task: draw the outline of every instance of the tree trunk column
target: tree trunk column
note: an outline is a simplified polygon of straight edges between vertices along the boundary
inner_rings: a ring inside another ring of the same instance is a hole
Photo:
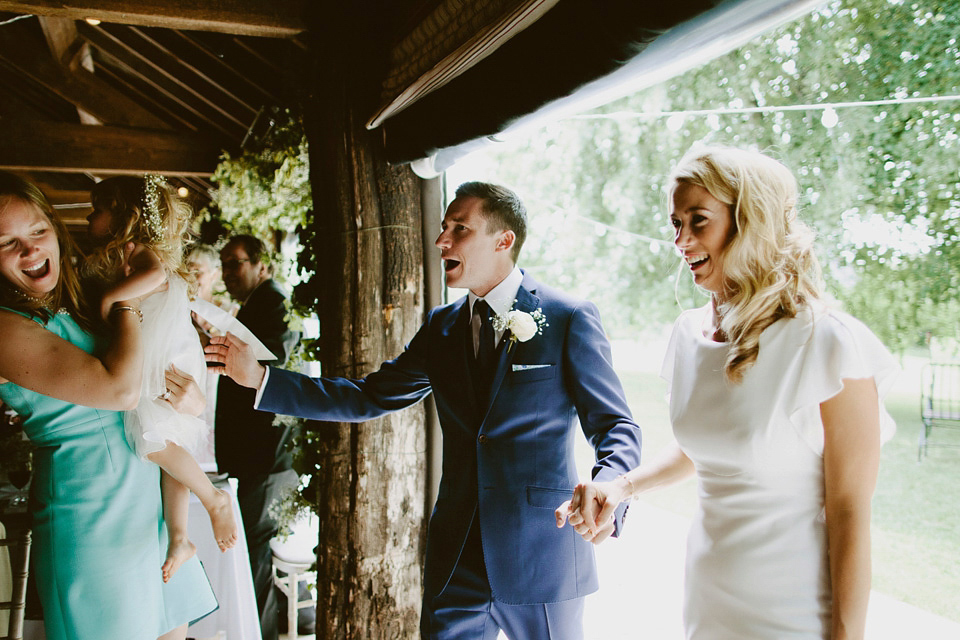
[[[316,268],[323,279],[318,312],[321,322],[321,362],[324,376],[361,377],[377,369],[380,363],[399,354],[421,324],[424,316],[420,182],[407,166],[388,166],[384,159],[381,133],[364,129],[365,113],[350,81],[362,66],[353,56],[363,41],[347,30],[349,3],[322,2],[313,35],[316,58],[315,83],[306,109],[305,126],[309,144],[319,263]],[[320,424],[317,483],[321,508],[319,517],[317,638],[417,638],[418,634],[425,527],[426,442],[424,408],[420,405],[362,424]]]

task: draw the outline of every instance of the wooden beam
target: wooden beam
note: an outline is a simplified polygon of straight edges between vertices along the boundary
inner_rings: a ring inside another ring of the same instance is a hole
[[[257,109],[239,99],[232,93],[201,71],[190,61],[173,52],[153,35],[163,32],[129,27],[130,36],[139,36],[138,46],[134,45],[141,53],[152,60],[155,67],[180,80],[182,86],[196,95],[198,99],[225,116],[247,127],[256,115]]]
[[[158,62],[119,36],[131,37],[130,30],[124,27],[112,27],[92,26],[85,23],[78,23],[79,34],[102,52],[109,55],[124,65],[130,72],[191,114],[194,119],[216,129],[229,139],[242,137],[249,125],[228,114],[220,107],[211,101],[201,92],[187,85],[184,80],[161,66]]]
[[[156,112],[158,116],[167,121],[176,129],[194,131],[200,131],[201,127],[192,113],[182,107],[177,101],[170,98],[160,91],[151,83],[129,70],[123,62],[106,53],[100,52],[99,58],[102,62],[108,59],[110,64],[98,64],[97,77],[105,81],[118,91],[136,102],[145,105],[149,105],[149,109]],[[222,140],[231,140],[226,135]]]
[[[74,21],[62,18],[40,16],[38,20],[50,51],[56,61],[63,66],[69,67],[75,58],[82,58],[80,49],[84,43],[79,37]]]
[[[90,47],[78,35],[74,21],[63,18],[40,16],[38,20],[46,41],[54,60],[69,73],[69,69],[84,69],[92,72],[92,60],[90,54]],[[103,124],[102,120],[78,104],[77,111],[82,124]],[[121,122],[115,124],[132,124],[127,122]]]
[[[0,55],[0,87],[3,87],[3,98],[0,102],[0,124],[22,120],[54,120],[71,121],[76,119],[76,106],[52,94],[45,88],[23,74],[21,70],[8,64]]]
[[[0,59],[16,70],[102,122],[109,124],[144,128],[169,129],[169,125],[109,85],[81,66],[72,70],[57,63],[52,55],[37,52],[34,44],[23,30],[18,30],[15,24],[0,32]]]
[[[248,104],[258,106],[278,102],[274,95],[277,91],[271,92],[253,79],[248,69],[230,64],[223,52],[212,50],[205,38],[199,37],[207,34],[174,30],[156,31],[158,36],[164,38],[164,42],[182,61],[187,61],[200,72],[219,85],[225,87],[234,95]]]
[[[171,176],[211,176],[217,165],[221,152],[219,146],[200,139],[196,135],[106,126],[81,125],[50,122],[18,122],[0,121],[0,168],[11,170],[36,170],[83,173],[133,174],[156,173]]]
[[[77,0],[70,2],[54,0],[35,0],[31,2],[0,0],[0,11],[69,18],[75,20],[95,19],[104,22],[190,30],[209,31],[242,35],[273,37],[291,37],[305,30],[303,15],[307,0]]]

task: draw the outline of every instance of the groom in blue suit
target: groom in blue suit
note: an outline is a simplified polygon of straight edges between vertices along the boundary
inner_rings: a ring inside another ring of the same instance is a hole
[[[224,364],[224,372],[243,385],[258,388],[258,409],[326,421],[360,422],[407,407],[434,393],[443,434],[443,469],[438,498],[428,528],[421,635],[429,640],[495,640],[501,628],[511,640],[581,640],[583,597],[599,588],[592,546],[572,529],[555,527],[554,508],[568,498],[578,478],[573,455],[576,419],[597,457],[592,473],[595,480],[610,480],[639,464],[641,437],[611,364],[610,348],[595,306],[540,284],[515,266],[526,232],[526,210],[517,195],[501,186],[472,182],[461,185],[446,212],[437,239],[449,286],[469,289],[469,294],[453,303],[433,309],[403,353],[363,379],[315,378],[259,365],[233,335],[214,340],[207,349],[209,361]],[[618,531],[623,523],[623,508],[612,523]]]

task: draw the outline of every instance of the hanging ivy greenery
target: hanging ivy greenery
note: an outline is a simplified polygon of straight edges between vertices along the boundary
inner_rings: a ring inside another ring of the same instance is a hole
[[[283,237],[281,255],[272,257],[277,263],[276,276],[283,282],[293,287],[292,308],[297,325],[302,325],[303,318],[313,318],[318,304],[320,281],[314,276],[317,262],[313,220],[313,203],[310,179],[308,146],[300,120],[288,110],[272,112],[267,121],[265,133],[247,144],[245,150],[235,158],[225,152],[211,179],[218,187],[211,193],[212,208],[202,213],[207,221],[216,216],[221,224],[233,233],[248,233],[261,238]],[[318,360],[316,339],[302,341],[300,353],[303,359],[310,361]]]
[[[306,140],[299,120],[288,111],[276,113],[270,120],[271,124],[265,134],[251,144],[239,155],[234,157],[225,152],[212,178],[218,187],[212,194],[212,202],[219,210],[221,220],[234,230],[242,229],[260,237],[270,237],[277,230],[288,230],[306,226],[312,207],[312,197],[309,177],[309,163]]]
[[[303,329],[305,319],[315,321],[316,296],[306,293],[317,290],[315,267],[317,263],[312,235],[313,205],[310,180],[308,148],[301,121],[287,110],[271,112],[264,122],[266,132],[245,144],[244,151],[235,157],[225,152],[211,179],[218,186],[211,194],[212,206],[201,214],[201,220],[215,219],[231,233],[248,233],[260,238],[278,240],[280,254],[271,256],[277,278],[294,289],[290,325]],[[292,423],[294,436],[290,444],[294,455],[294,470],[302,477],[309,477],[309,482],[275,502],[269,509],[282,528],[291,523],[305,509],[317,510],[317,492],[314,482],[317,465],[315,433],[305,426],[305,421],[279,415],[274,422],[280,426]],[[287,368],[301,370],[305,361],[316,361],[316,339],[306,338],[301,341],[299,350],[287,361]]]

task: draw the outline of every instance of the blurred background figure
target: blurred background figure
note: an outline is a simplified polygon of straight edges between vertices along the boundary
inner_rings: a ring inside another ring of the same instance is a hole
[[[191,248],[186,259],[187,266],[196,278],[197,288],[196,297],[221,307],[235,316],[239,306],[231,301],[226,294],[222,279],[218,252],[213,246],[205,244],[197,244]],[[209,338],[211,331],[217,331],[194,313],[193,320],[200,334],[201,342],[205,345]]]
[[[238,307],[224,295],[225,290],[222,282],[219,255],[214,247],[204,244],[197,244],[189,252],[186,259],[187,267],[195,277],[197,286],[196,297],[216,305],[235,315]],[[206,408],[201,416],[211,428],[208,433],[209,437],[197,454],[197,460],[206,471],[216,471],[215,440],[214,430],[217,392],[219,376],[207,375],[205,391],[206,397]],[[218,331],[194,312],[192,318],[202,344],[206,345],[212,332]]]

